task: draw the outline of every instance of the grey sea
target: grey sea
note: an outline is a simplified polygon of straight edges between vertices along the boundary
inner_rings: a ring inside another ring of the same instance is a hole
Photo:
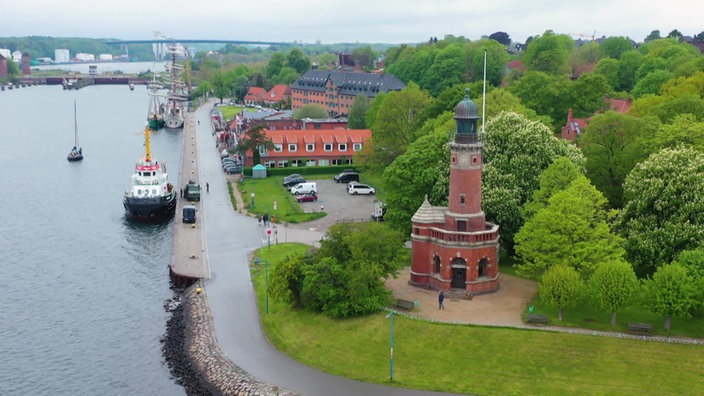
[[[91,86],[78,91],[65,91],[59,86],[36,86],[0,92],[0,167],[1,171],[0,206],[0,275],[2,281],[0,315],[0,395],[182,395],[186,392],[172,378],[162,356],[160,340],[164,335],[168,316],[163,303],[173,296],[167,276],[172,244],[171,223],[160,225],[133,224],[124,217],[122,197],[130,182],[135,162],[144,152],[143,132],[150,99],[144,86],[137,86],[133,92],[126,86]],[[177,185],[182,142],[181,132],[160,131],[151,136],[152,157],[166,163],[171,182]],[[78,133],[85,160],[75,163],[67,162],[66,157],[74,142],[73,100],[77,103]]]

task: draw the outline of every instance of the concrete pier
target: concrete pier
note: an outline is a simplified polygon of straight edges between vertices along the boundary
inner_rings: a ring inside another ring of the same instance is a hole
[[[201,202],[188,202],[183,198],[179,198],[174,219],[172,255],[170,265],[170,275],[174,284],[178,286],[188,286],[200,279],[210,279],[210,273],[203,230],[205,226]],[[183,143],[179,184],[176,188],[180,190],[190,181],[200,184],[199,175],[195,112],[186,112],[183,130]],[[196,222],[191,224],[182,222],[182,206],[192,204],[196,206]],[[207,198],[203,193],[200,200]]]

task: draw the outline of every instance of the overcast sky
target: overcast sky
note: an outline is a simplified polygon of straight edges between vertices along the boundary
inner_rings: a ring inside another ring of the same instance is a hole
[[[38,35],[43,36],[131,39],[152,39],[155,31],[175,39],[208,39],[316,43],[360,42],[365,43],[415,43],[427,41],[431,37],[442,38],[446,35],[463,36],[471,40],[499,31],[507,32],[515,42],[524,42],[527,37],[543,34],[547,29],[579,37],[626,36],[640,43],[652,30],[660,30],[663,37],[675,28],[685,35],[692,36],[704,31],[704,0],[653,1],[649,0],[540,0],[526,1],[504,0],[283,0],[246,1],[236,0],[110,0],[0,0],[0,37]]]

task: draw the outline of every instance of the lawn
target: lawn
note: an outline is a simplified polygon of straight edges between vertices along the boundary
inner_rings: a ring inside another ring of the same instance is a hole
[[[287,222],[288,223],[299,223],[313,220],[326,216],[325,212],[303,212],[300,205],[296,200],[294,196],[288,192],[286,188],[281,185],[282,178],[271,176],[266,178],[260,179],[246,178],[244,182],[237,183],[236,187],[239,191],[249,212],[258,216],[268,213],[271,220],[277,223]],[[315,175],[310,177],[314,179]]]
[[[704,347],[606,337],[553,333],[545,331],[432,323],[398,314],[394,319],[394,380],[389,382],[390,321],[384,312],[348,320],[334,320],[321,315],[293,310],[286,304],[270,299],[268,316],[264,314],[265,284],[263,268],[252,266],[252,277],[257,293],[263,327],[268,337],[276,347],[296,360],[329,373],[367,382],[435,391],[489,395],[522,395],[526,394],[565,395],[657,394],[661,395],[704,394]],[[256,252],[260,258],[268,260],[270,273],[283,258],[291,253],[304,251],[310,247],[299,244],[280,244]]]

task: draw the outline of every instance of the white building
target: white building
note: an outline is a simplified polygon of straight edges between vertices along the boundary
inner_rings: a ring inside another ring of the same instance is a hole
[[[70,53],[68,49],[55,49],[55,62],[58,63],[65,63],[70,61]]]
[[[99,54],[98,56],[98,60],[103,61],[111,61],[113,60],[113,56],[110,54]]]
[[[91,61],[95,61],[95,55],[93,54],[81,53],[77,53],[76,56],[76,58],[80,61],[88,62]]]
[[[0,49],[0,56],[1,54],[4,58],[9,59],[11,58],[11,52],[9,49],[1,48]]]
[[[21,61],[22,56],[22,52],[18,51],[14,51],[13,53],[12,51],[12,57],[13,61],[14,61],[19,64]]]

